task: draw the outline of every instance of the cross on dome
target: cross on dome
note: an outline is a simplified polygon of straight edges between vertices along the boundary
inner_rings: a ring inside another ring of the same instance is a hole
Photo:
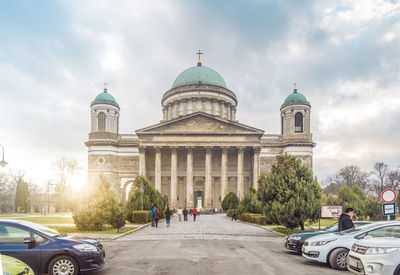
[[[203,54],[203,52],[201,52],[200,48],[197,53],[196,51],[197,56],[198,55],[199,55],[199,59],[197,63],[198,66],[201,66],[202,65],[201,58],[201,54]]]

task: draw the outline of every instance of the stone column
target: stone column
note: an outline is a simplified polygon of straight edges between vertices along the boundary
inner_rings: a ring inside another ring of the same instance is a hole
[[[221,165],[221,200],[223,200],[227,192],[227,185],[228,181],[227,177],[228,163],[228,148],[222,148]]]
[[[139,147],[139,175],[145,178],[146,178],[146,147]]]
[[[193,194],[194,196],[193,189],[193,149],[188,147],[187,152],[187,198],[187,203],[186,207],[189,209],[194,207],[194,199]]]
[[[253,187],[256,189],[258,189],[258,185],[259,169],[259,160],[260,162],[259,156],[260,152],[260,148],[255,147],[254,149],[253,147],[253,153],[254,151],[253,158]]]
[[[177,207],[177,150],[176,148],[172,148],[171,151],[171,188],[170,207],[172,208]]]
[[[240,194],[240,198],[243,198],[244,194],[244,186],[243,169],[244,149],[243,147],[239,147],[238,149],[237,164],[237,193],[238,197]]]
[[[161,194],[161,169],[161,147],[156,147],[155,160],[155,189],[159,191]]]
[[[204,203],[205,208],[211,208],[212,206],[211,202],[212,196],[211,192],[212,188],[211,183],[212,178],[211,177],[212,155],[212,149],[210,148],[206,148],[205,165],[205,192],[204,196],[205,204]]]

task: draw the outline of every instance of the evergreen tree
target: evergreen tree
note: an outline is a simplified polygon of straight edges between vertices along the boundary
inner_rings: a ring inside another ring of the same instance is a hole
[[[16,190],[15,203],[15,209],[19,208],[21,212],[30,212],[29,190],[28,184],[21,178],[19,178],[17,182]]]
[[[128,199],[126,203],[126,218],[130,221],[132,221],[132,210],[142,210],[142,190],[143,192],[143,210],[150,210],[154,205],[158,208],[161,213],[164,213],[164,211],[166,204],[164,197],[152,186],[150,184],[145,178],[141,177],[137,177],[135,180],[129,193]]]
[[[365,205],[366,197],[363,191],[360,187],[354,185],[354,186],[350,187],[346,186],[341,187],[339,190],[337,198],[338,205],[342,205],[343,209],[349,208],[349,207],[353,208],[356,215],[361,219],[365,219],[367,215],[366,213],[366,209]]]
[[[258,199],[257,190],[250,186],[240,203],[239,207],[239,211],[242,213],[256,213],[261,214],[262,212],[262,205],[260,201]]]
[[[79,198],[80,203],[78,203],[73,212],[73,217],[76,227],[80,230],[102,230],[104,226],[111,226],[115,228],[119,228],[123,226],[125,222],[123,206],[111,189],[109,182],[101,175],[92,190],[87,190],[85,197]]]
[[[271,173],[266,176],[262,175],[259,180],[259,188],[258,192],[259,198],[262,203],[266,216],[273,222],[284,225],[290,228],[294,228],[300,225],[301,229],[304,230],[304,223],[306,220],[315,221],[318,219],[320,211],[321,188],[314,178],[312,172],[297,159],[289,155],[278,155],[276,158],[277,162],[272,165]]]
[[[239,199],[237,195],[233,192],[229,192],[224,198],[221,204],[222,209],[225,211],[232,209],[239,206]]]

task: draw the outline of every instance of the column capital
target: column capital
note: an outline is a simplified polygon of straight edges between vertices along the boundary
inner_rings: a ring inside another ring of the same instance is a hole
[[[236,148],[238,148],[238,153],[243,153],[245,149],[245,147],[244,146],[240,146]]]
[[[176,153],[178,149],[178,147],[176,146],[170,146],[170,147],[172,153]]]
[[[139,146],[139,152],[141,153],[145,153],[147,148],[145,147],[147,146]]]
[[[187,146],[185,147],[188,152],[193,152],[194,146]]]
[[[225,147],[221,147],[223,153],[227,153],[229,149],[229,146]]]
[[[161,152],[161,150],[163,146],[154,146],[154,147],[156,151],[157,152]]]
[[[205,147],[206,149],[206,153],[211,153],[213,148],[214,147]]]
[[[255,146],[253,148],[254,153],[260,153],[261,149],[261,147]]]

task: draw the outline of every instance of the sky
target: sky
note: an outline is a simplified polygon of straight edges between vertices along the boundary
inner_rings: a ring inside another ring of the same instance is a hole
[[[280,134],[280,106],[292,91],[294,83],[311,104],[311,129],[316,146],[314,150],[314,173],[323,184],[327,177],[347,165],[356,165],[369,172],[376,161],[383,161],[393,169],[400,166],[400,1],[369,0],[339,1],[281,1],[269,0],[217,1],[90,0],[38,1],[0,1],[0,142],[5,148],[5,160],[10,164],[1,170],[23,170],[31,181],[41,184],[55,176],[51,164],[63,156],[76,159],[82,168],[73,179],[73,185],[77,187],[85,182],[87,171],[87,149],[84,144],[90,130],[90,102],[102,91],[104,82],[120,106],[120,133],[133,133],[137,129],[157,123],[162,119],[161,98],[181,71],[197,64],[196,51],[201,48],[203,64],[219,72],[238,98],[237,119],[242,123],[265,130],[267,134]]]

